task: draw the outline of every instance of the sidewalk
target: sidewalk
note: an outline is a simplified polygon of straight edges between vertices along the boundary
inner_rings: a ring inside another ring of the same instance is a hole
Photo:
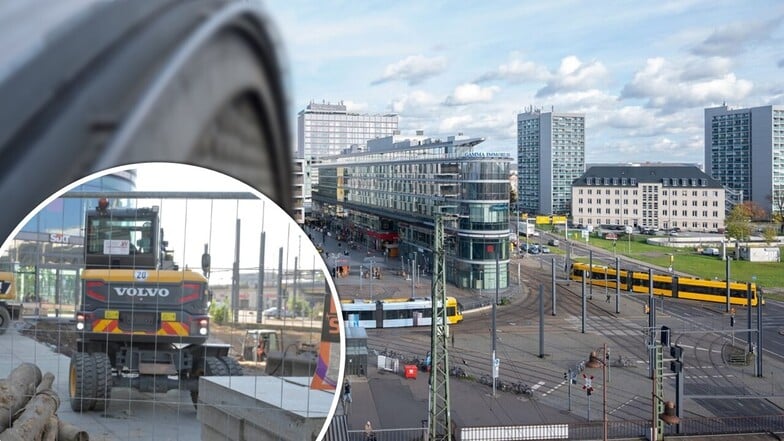
[[[196,411],[187,392],[174,391],[164,394],[145,394],[126,388],[116,388],[112,390],[112,399],[107,411],[78,413],[71,410],[69,398],[69,358],[55,352],[48,346],[19,334],[13,324],[4,334],[0,335],[0,353],[5,355],[0,358],[0,378],[6,378],[10,372],[20,364],[25,362],[34,363],[41,369],[42,374],[50,372],[56,376],[53,386],[59,397],[60,405],[57,413],[60,419],[88,431],[91,440],[108,441],[200,439],[202,427],[196,418]]]

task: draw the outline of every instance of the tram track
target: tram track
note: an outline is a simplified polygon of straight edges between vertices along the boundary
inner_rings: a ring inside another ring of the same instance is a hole
[[[647,295],[621,292],[621,313],[615,313],[615,291],[594,286],[592,299],[586,301],[585,333],[581,333],[582,321],[582,285],[573,281],[557,280],[557,315],[552,315],[551,274],[548,265],[530,265],[521,270],[523,296],[510,295],[511,303],[498,306],[496,310],[496,355],[500,359],[499,380],[506,382],[521,382],[537,388],[532,399],[554,408],[566,409],[567,405],[578,415],[586,416],[582,374],[593,376],[594,406],[601,406],[602,369],[589,369],[578,373],[578,382],[570,387],[564,376],[565,371],[587,361],[592,350],[601,355],[603,343],[609,348],[607,409],[610,420],[637,420],[649,418],[652,404],[648,363],[648,343],[660,339],[659,328],[662,322],[672,327],[677,343],[684,343],[685,379],[687,387],[743,392],[754,389],[745,385],[739,370],[727,364],[723,352],[730,339],[721,331],[724,318],[716,308],[684,301],[657,298],[655,306],[658,320],[657,327],[649,336],[649,317],[643,310],[648,301]],[[456,336],[454,347],[450,345],[450,366],[458,366],[475,380],[491,372],[492,308],[484,308],[465,313],[463,322],[449,328]],[[415,353],[421,358],[429,349],[429,330],[372,330],[376,334],[369,338],[369,344],[393,348],[397,351]],[[539,357],[539,285],[543,285],[545,352],[543,357]],[[694,405],[687,415],[699,416],[722,415],[717,406],[706,412]],[[667,375],[664,380],[668,399],[674,399],[674,376]],[[669,360],[665,364],[665,374],[669,374]],[[551,346],[552,339],[557,339],[559,346]],[[665,348],[665,360],[670,358],[669,350]]]

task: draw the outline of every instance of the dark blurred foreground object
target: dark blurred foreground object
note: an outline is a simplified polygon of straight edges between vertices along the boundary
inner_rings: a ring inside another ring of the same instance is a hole
[[[116,166],[153,161],[176,162],[202,166],[235,177],[267,195],[291,213],[291,159],[281,67],[270,20],[252,2],[163,0],[138,2],[122,1],[74,1],[52,3],[47,0],[26,1],[0,4],[0,47],[5,48],[0,55],[0,172],[0,242],[8,236],[14,227],[45,198],[84,176]]]

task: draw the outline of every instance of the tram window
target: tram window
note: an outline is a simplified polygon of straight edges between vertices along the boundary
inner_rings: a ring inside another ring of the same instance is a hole
[[[412,318],[411,310],[390,310],[388,311],[384,311],[384,316],[383,316],[385,320],[402,319],[408,319]]]

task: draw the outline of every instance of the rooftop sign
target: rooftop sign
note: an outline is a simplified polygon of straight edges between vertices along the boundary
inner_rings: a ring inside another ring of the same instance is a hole
[[[511,156],[507,153],[495,152],[468,152],[463,155],[464,158],[483,158],[502,157],[506,157]]]

